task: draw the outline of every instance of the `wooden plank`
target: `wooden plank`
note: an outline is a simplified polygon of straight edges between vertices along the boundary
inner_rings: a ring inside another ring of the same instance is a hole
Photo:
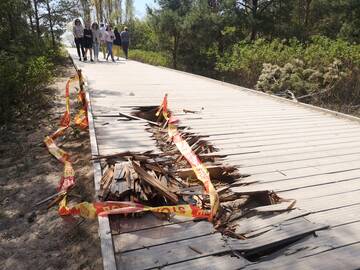
[[[306,187],[302,187],[301,189],[297,189],[288,191],[278,191],[278,195],[285,198],[293,198],[298,200],[302,199],[306,199],[319,197],[323,197],[335,194],[345,193],[360,189],[360,182],[358,177],[353,180],[347,180],[349,181],[330,183],[325,185]],[[360,202],[360,198],[353,198],[353,202],[356,203]]]
[[[259,213],[280,212],[288,211],[294,209],[296,202],[296,200],[288,200],[276,204],[261,206],[256,207],[251,210],[258,212]]]
[[[341,171],[343,167],[350,169],[359,169],[359,161],[358,157],[360,154],[356,153],[357,154],[349,154],[340,156],[324,157],[314,159],[298,161],[291,161],[287,162],[268,165],[259,166],[255,167],[249,167],[241,166],[240,168],[241,172],[249,174],[260,178],[266,179],[269,173],[274,173],[281,174],[286,177],[299,177],[302,175],[316,174],[320,174],[329,172],[334,171]],[[329,168],[321,168],[326,165]],[[262,176],[266,174],[263,178]]]
[[[267,231],[259,236],[249,239],[241,241],[236,240],[232,239],[228,239],[228,244],[232,247],[230,249],[244,252],[247,256],[265,252],[273,249],[286,243],[290,243],[302,238],[316,231],[328,228],[328,225],[312,223],[307,221],[306,219],[300,217],[295,219],[289,220],[283,222],[278,226],[271,230]]]
[[[202,221],[200,222],[188,222],[184,223],[172,224],[168,225],[129,233],[124,233],[114,237],[114,244],[116,253],[121,252],[127,252],[133,250],[144,248],[147,248],[158,245],[187,239],[211,234],[215,231],[212,224],[206,221]]]
[[[238,234],[244,234],[252,232],[271,226],[284,222],[284,221],[304,216],[305,216],[311,213],[305,210],[295,209],[284,213],[267,215],[265,216],[254,216],[250,218],[245,218],[237,220],[231,224],[236,226],[235,233]]]
[[[269,190],[273,190],[278,192],[282,192],[300,189],[303,188],[307,188],[334,183],[344,182],[344,186],[346,183],[345,182],[360,178],[360,169],[356,170],[346,171],[345,172],[327,173],[322,174],[313,176],[307,176],[282,180],[268,182],[262,183],[257,183],[246,186],[234,187],[230,188],[231,191],[240,194],[259,191]]]
[[[264,157],[256,159],[239,159],[240,156],[234,156],[234,158],[231,156],[227,157],[227,160],[233,164],[249,167],[261,166],[266,165],[286,163],[292,161],[301,161],[312,160],[325,157],[336,157],[336,156],[340,157],[344,155],[356,154],[360,154],[360,143],[355,143],[343,148],[336,148],[331,150],[327,150],[316,152],[304,153],[300,153],[289,155],[280,156],[272,157]]]
[[[185,269],[198,270],[233,270],[242,268],[250,264],[247,260],[241,257],[237,257],[229,255],[224,255],[222,256],[209,256],[196,259],[187,261],[184,262],[163,267],[162,270],[181,270]]]
[[[307,216],[306,219],[312,222],[326,223],[327,224],[331,225],[332,227],[339,226],[349,223],[359,222],[360,220],[360,203],[356,205],[347,206],[335,209],[333,209],[326,211],[317,212]]]
[[[336,192],[333,194],[323,196],[322,197],[320,193],[319,196],[315,196],[317,191],[315,191],[315,195],[311,198],[306,198],[306,200],[297,200],[297,207],[303,209],[313,212],[317,212],[326,211],[334,209],[337,209],[354,205],[358,205],[360,204],[358,199],[360,195],[360,189],[353,189],[347,192]]]
[[[134,251],[123,254],[116,254],[117,263],[123,265],[124,269],[134,270],[141,269],[148,269],[165,266],[172,264],[197,258],[203,257],[207,254],[217,253],[219,251],[227,251],[229,247],[226,247],[221,235],[218,233],[215,234],[186,240],[153,247]]]
[[[304,147],[315,147],[335,144],[338,143],[345,143],[354,142],[357,137],[352,134],[349,134],[341,136],[330,136],[323,138],[315,137],[317,138],[309,139],[293,140],[289,142],[283,141],[277,143],[265,144],[261,144],[253,143],[246,146],[239,144],[235,149],[234,147],[235,143],[231,141],[220,141],[214,142],[213,140],[209,140],[213,144],[220,149],[222,155],[243,155],[243,153],[252,152],[258,152],[265,153],[270,152],[287,149],[291,150],[294,149],[298,149]]]
[[[318,175],[337,173],[348,171],[356,170],[360,169],[360,154],[354,154],[356,155],[345,156],[340,159],[337,157],[320,160],[313,161],[312,166],[310,161],[308,162],[302,162],[295,168],[286,169],[273,172],[260,173],[256,173],[247,177],[243,179],[239,180],[239,184],[243,184],[248,182],[252,183],[256,181],[263,183],[270,183],[275,181],[286,180],[309,177],[320,176]],[[232,186],[237,186],[236,181]],[[300,166],[304,165],[304,167]]]
[[[224,120],[224,123],[210,119],[202,124],[197,121],[192,121],[191,125],[195,130],[202,133],[204,132],[206,133],[209,129],[209,121],[211,124],[211,130],[215,131],[218,130],[224,130],[225,127],[227,131],[228,130],[241,129],[246,130],[248,129],[252,131],[255,130],[261,130],[262,127],[264,131],[265,130],[270,130],[288,126],[291,127],[296,127],[309,126],[309,123],[302,119],[291,121],[292,120],[287,121],[283,121],[276,123],[273,122],[267,123],[265,119],[264,121],[259,120],[246,123],[245,121],[232,121],[227,123]],[[337,120],[332,118],[319,118],[318,120],[314,119],[313,121],[314,125],[320,125],[318,126],[324,125],[333,124],[334,127],[337,124],[345,124],[349,127],[353,127],[357,125],[357,124],[346,122],[337,122]],[[185,122],[181,124],[186,124],[187,121],[183,121]]]
[[[330,230],[320,231],[316,233],[317,237],[310,240],[305,240],[286,248],[285,254],[291,254],[292,257],[299,258],[304,258],[318,254],[327,251],[351,245],[360,243],[360,222],[357,222],[330,229]]]
[[[360,254],[360,243],[352,245],[334,249],[312,256],[300,259],[294,259],[293,256],[283,256],[277,260],[271,260],[253,264],[254,265],[247,266],[243,269],[249,270],[268,269],[274,269],[285,270],[289,269],[296,270],[308,270],[312,269],[327,270],[352,270],[359,269],[360,261],[360,257],[357,255]]]
[[[249,255],[259,253],[283,244],[289,241],[294,241],[316,231],[327,227],[323,225],[319,225],[308,222],[303,219],[297,219],[290,222],[284,222],[283,225],[264,234],[255,238],[246,240],[228,239],[225,240],[218,232],[214,234],[165,244],[136,250],[116,255],[118,263],[121,263],[127,269],[148,269],[155,268],[182,262],[198,258],[219,254],[233,250],[242,251]]]
[[[152,175],[148,173],[135,162],[133,160],[132,163],[134,169],[140,177],[142,180],[146,181],[146,183],[150,185],[166,198],[173,203],[177,203],[178,199],[177,195],[168,190],[168,188],[161,182]]]
[[[261,147],[253,148],[249,151],[242,152],[230,145],[229,147],[231,150],[222,151],[224,150],[218,145],[215,146],[219,148],[222,155],[233,156],[241,155],[244,161],[249,160],[260,158],[269,157],[287,156],[302,153],[310,153],[320,151],[324,151],[348,147],[349,145],[356,147],[358,140],[355,140],[359,137],[353,137],[345,141],[336,142],[336,141],[331,142],[327,142],[324,144],[316,143],[311,145],[311,142],[304,143],[298,147],[295,143],[294,147],[285,147],[278,149],[274,146],[273,149],[265,150]]]

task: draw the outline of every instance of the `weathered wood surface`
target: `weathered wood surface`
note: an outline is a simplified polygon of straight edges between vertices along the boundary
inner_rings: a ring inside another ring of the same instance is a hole
[[[244,250],[245,246],[256,248],[268,247],[282,239],[291,239],[290,235],[304,236],[295,224],[288,236],[275,229],[289,226],[302,216],[312,222],[328,224],[330,229],[317,232],[318,238],[310,235],[295,244],[283,248],[266,257],[267,261],[252,262],[227,255],[213,256],[222,250],[229,253],[220,234],[208,234],[210,228],[206,225],[204,231],[197,229],[191,230],[194,222],[179,218],[172,221],[159,220],[148,214],[141,218],[124,219],[113,237],[117,253],[116,257],[118,269],[143,269],[162,266],[166,269],[325,269],[355,269],[359,267],[359,220],[358,216],[360,204],[360,123],[358,119],[329,112],[261,94],[247,89],[192,75],[130,61],[117,63],[99,64],[82,63],[74,60],[87,78],[95,118],[93,122],[97,146],[92,142],[92,149],[96,149],[102,155],[128,151],[138,151],[157,150],[155,142],[145,130],[147,122],[139,120],[132,120],[119,116],[119,113],[130,114],[133,106],[149,106],[159,105],[165,93],[169,93],[169,107],[181,121],[181,125],[191,132],[204,136],[220,150],[214,154],[228,155],[221,160],[226,164],[238,166],[241,173],[252,175],[235,183],[233,190],[240,192],[263,189],[276,190],[281,197],[296,200],[295,210],[268,217],[239,220],[239,231],[253,237],[238,245],[237,249]],[[272,236],[260,242],[259,231]],[[177,233],[168,235],[169,228],[176,228]],[[238,184],[258,182],[245,188]],[[184,113],[183,109],[200,112],[195,114]]]
[[[174,235],[164,238],[161,244],[146,247],[139,249],[126,251],[116,256],[119,261],[125,269],[150,269],[192,260],[199,258],[221,254],[225,252],[236,251],[242,252],[247,255],[251,255],[270,250],[288,242],[293,242],[298,239],[315,231],[325,228],[327,226],[311,223],[301,218],[291,221],[283,222],[281,227],[275,227],[262,235],[251,239],[243,240],[225,238],[219,233],[196,237],[191,235],[191,231],[187,231],[190,237],[186,237],[180,240]],[[152,237],[151,230],[146,236]],[[121,242],[121,234],[119,239]]]

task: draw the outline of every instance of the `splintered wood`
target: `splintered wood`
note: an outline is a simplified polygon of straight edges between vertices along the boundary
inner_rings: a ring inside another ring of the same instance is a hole
[[[103,168],[103,175],[100,185],[99,199],[103,201],[129,201],[138,202],[150,206],[158,206],[186,204],[194,205],[206,210],[210,210],[210,199],[202,184],[197,178],[193,170],[172,141],[169,138],[167,130],[162,127],[166,125],[164,119],[154,118],[156,107],[139,107],[134,120],[142,119],[150,124],[146,130],[155,141],[158,148],[161,152],[156,154],[152,151],[142,152],[126,152],[105,156],[98,156],[93,159],[102,160]],[[182,138],[188,143],[194,153],[199,157],[210,173],[211,180],[219,196],[220,208],[214,221],[215,228],[226,234],[238,238],[245,237],[237,233],[239,219],[249,218],[256,215],[263,215],[272,212],[286,211],[293,208],[295,201],[289,201],[281,199],[273,192],[261,189],[252,189],[250,183],[242,184],[242,179],[249,175],[241,175],[236,167],[223,165],[224,156],[216,154],[217,149],[203,136],[186,131],[181,133]],[[160,125],[152,125],[155,120]]]

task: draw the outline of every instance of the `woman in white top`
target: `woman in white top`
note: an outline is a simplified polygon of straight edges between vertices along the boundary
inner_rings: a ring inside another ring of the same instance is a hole
[[[113,33],[111,26],[107,26],[106,31],[106,37],[107,51],[108,53],[106,59],[107,61],[110,55],[111,57],[113,62],[115,62],[113,55],[112,48],[113,44],[113,40],[115,39],[114,31]]]
[[[94,56],[95,61],[98,61],[98,57],[100,44],[101,40],[101,32],[100,32],[98,24],[95,21],[92,25],[91,29],[92,29],[93,44]]]
[[[73,33],[77,50],[78,55],[79,57],[79,61],[81,61],[81,59],[80,48],[83,58],[84,58],[85,53],[83,45],[84,31],[84,29],[79,19],[74,20]]]
[[[101,50],[103,54],[103,58],[106,59],[106,28],[103,23],[100,23],[100,31],[101,35],[100,42],[100,50]]]

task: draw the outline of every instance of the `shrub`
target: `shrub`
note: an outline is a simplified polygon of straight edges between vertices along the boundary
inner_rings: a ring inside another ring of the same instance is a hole
[[[37,91],[40,87],[42,87],[49,82],[52,77],[52,74],[53,64],[49,62],[47,58],[43,56],[39,56],[41,57],[33,57],[28,60],[25,67],[26,71],[25,76],[25,88],[30,95]]]
[[[261,73],[264,63],[268,63],[274,65],[283,66],[287,63],[289,63],[294,59],[299,59],[309,68],[313,68],[322,72],[336,59],[340,60],[345,69],[352,69],[356,66],[360,66],[360,46],[351,44],[342,40],[334,40],[321,36],[314,36],[308,44],[303,45],[295,39],[288,40],[282,40],[276,39],[270,42],[263,39],[259,39],[253,43],[241,42],[233,46],[231,50],[223,55],[218,57],[216,69],[222,73],[232,81],[241,85],[249,87],[254,87]]]
[[[21,78],[22,73],[24,68],[22,64],[18,60],[15,56],[9,54],[4,51],[0,51],[0,97],[0,123],[6,122],[11,116],[11,109],[18,99],[24,84]]]
[[[11,54],[2,50],[0,53],[0,93],[1,97],[0,102],[0,124],[7,123],[19,114],[25,112],[34,105],[37,104],[42,95],[41,87],[42,87],[50,81],[52,77],[53,64],[44,56],[31,56],[24,63],[20,62],[17,55]]]
[[[129,58],[138,61],[145,63],[152,64],[150,65],[169,67],[171,66],[171,61],[169,56],[163,53],[149,51],[137,50],[130,50],[129,53]]]
[[[306,67],[302,60],[295,59],[291,62],[286,64],[281,67],[277,65],[269,64],[263,64],[263,69],[256,86],[257,90],[283,95],[290,91],[300,100],[310,100],[314,99],[316,103],[323,102],[331,102],[335,100],[337,96],[338,88],[342,81],[349,76],[349,71],[346,71],[341,61],[336,59],[329,65],[320,71],[311,67]]]

